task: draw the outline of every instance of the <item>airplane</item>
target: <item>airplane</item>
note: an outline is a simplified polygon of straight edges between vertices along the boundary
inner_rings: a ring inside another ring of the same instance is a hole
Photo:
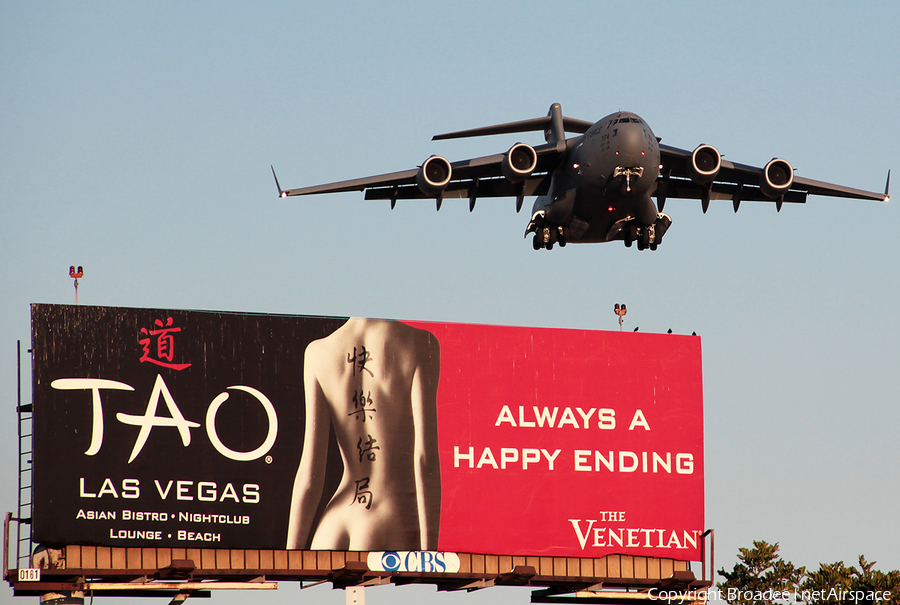
[[[366,200],[389,200],[392,210],[398,199],[435,199],[438,211],[446,198],[468,198],[471,212],[478,197],[514,197],[518,213],[525,197],[536,196],[524,237],[533,234],[533,249],[552,249],[555,244],[608,242],[622,239],[627,248],[636,242],[638,250],[656,250],[673,221],[663,210],[668,198],[699,199],[705,214],[712,200],[731,200],[736,213],[743,201],[773,202],[779,213],[784,203],[805,203],[808,194],[889,202],[890,170],[883,194],[795,176],[793,166],[784,159],[774,158],[762,168],[726,161],[715,147],[703,143],[691,151],[664,145],[643,119],[634,113],[619,110],[594,123],[563,116],[559,103],[553,103],[545,117],[435,135],[432,140],[439,140],[543,130],[545,144],[536,146],[517,142],[504,153],[454,162],[433,154],[417,168],[393,173],[295,189],[282,189],[272,167],[279,196],[284,197],[364,190]],[[579,134],[566,139],[566,132]]]

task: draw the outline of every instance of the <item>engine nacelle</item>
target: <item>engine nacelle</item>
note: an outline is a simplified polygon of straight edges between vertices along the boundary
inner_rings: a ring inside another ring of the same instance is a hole
[[[760,176],[760,190],[768,197],[772,199],[777,199],[784,195],[789,189],[793,181],[793,169],[790,163],[782,159],[775,158],[766,164]]]
[[[513,183],[518,183],[523,181],[528,178],[535,169],[537,164],[537,158],[535,150],[529,145],[521,143],[517,143],[510,148],[501,161],[501,170],[506,179]]]
[[[707,184],[712,182],[717,175],[721,167],[721,156],[717,149],[711,145],[701,144],[693,152],[691,156],[691,161],[688,167],[690,177],[696,184]]]
[[[439,195],[448,185],[450,181],[452,173],[452,169],[450,163],[443,157],[432,155],[422,164],[416,176],[416,182],[419,189],[426,195],[430,197]]]

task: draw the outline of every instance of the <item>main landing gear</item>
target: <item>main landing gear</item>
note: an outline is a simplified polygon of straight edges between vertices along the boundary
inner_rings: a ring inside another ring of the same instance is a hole
[[[648,249],[655,251],[662,240],[663,236],[671,224],[671,219],[666,213],[660,213],[654,223],[650,225],[641,225],[634,222],[626,226],[623,230],[623,238],[626,247],[631,247],[634,242],[637,242],[638,251]]]
[[[526,238],[529,233],[534,233],[533,240],[533,246],[534,250],[546,249],[551,250],[556,242],[562,247],[566,246],[565,232],[563,226],[550,224],[546,221],[544,211],[542,210],[534,214],[525,231]]]
[[[546,226],[536,230],[533,239],[533,247],[535,251],[544,248],[550,251],[553,247],[554,243],[558,243],[560,247],[566,247],[566,242],[562,226],[551,227]]]

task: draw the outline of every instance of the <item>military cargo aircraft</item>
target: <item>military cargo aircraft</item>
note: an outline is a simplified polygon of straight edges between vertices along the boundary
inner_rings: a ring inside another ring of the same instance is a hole
[[[390,200],[392,210],[398,199],[435,199],[438,211],[445,198],[468,198],[470,212],[479,197],[514,197],[518,213],[526,196],[537,196],[524,236],[533,235],[533,249],[552,249],[554,244],[607,242],[621,239],[628,248],[636,242],[638,250],[655,250],[673,221],[663,210],[668,198],[699,199],[704,214],[713,200],[731,200],[735,213],[743,201],[773,202],[779,212],[784,203],[804,203],[808,195],[815,195],[881,201],[889,201],[890,170],[883,194],[797,177],[790,162],[775,157],[762,168],[726,161],[715,147],[703,143],[691,151],[663,145],[644,120],[634,113],[619,111],[592,123],[563,116],[560,104],[553,104],[545,117],[437,135],[432,140],[437,140],[543,130],[545,144],[534,146],[518,142],[504,153],[454,162],[433,154],[416,169],[296,189],[282,189],[272,169],[280,197],[364,190],[366,200]],[[566,132],[580,135],[566,138]]]

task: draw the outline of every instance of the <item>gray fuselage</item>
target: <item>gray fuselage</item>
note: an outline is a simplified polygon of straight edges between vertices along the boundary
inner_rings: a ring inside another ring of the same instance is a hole
[[[533,215],[542,211],[548,224],[565,228],[567,242],[588,243],[625,239],[628,226],[643,227],[651,226],[660,217],[650,196],[655,190],[660,164],[659,142],[647,123],[633,112],[617,112],[598,121],[582,136],[574,141],[553,174],[549,195],[538,197],[533,208]]]

